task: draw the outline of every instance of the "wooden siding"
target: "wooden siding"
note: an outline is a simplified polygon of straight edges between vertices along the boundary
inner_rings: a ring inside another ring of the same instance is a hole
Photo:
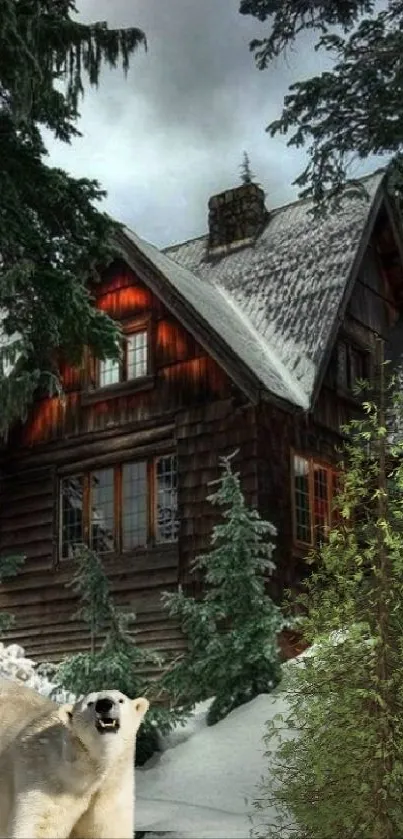
[[[364,257],[363,262],[343,319],[336,342],[313,413],[314,422],[322,429],[329,429],[336,433],[353,418],[358,416],[359,410],[357,398],[340,387],[337,381],[337,348],[339,340],[347,341],[351,346],[367,350],[372,366],[375,352],[376,341],[379,337],[386,341],[399,315],[400,304],[388,270],[383,263],[383,259],[375,237],[371,242]]]
[[[208,549],[211,530],[217,515],[205,498],[210,490],[208,483],[219,476],[218,457],[239,449],[235,466],[240,469],[242,485],[249,502],[257,505],[256,431],[255,410],[246,404],[235,408],[231,398],[177,413],[174,422],[127,430],[100,433],[92,440],[81,438],[79,446],[73,441],[42,446],[9,459],[3,481],[3,500],[0,512],[1,554],[20,552],[28,557],[19,576],[0,587],[0,608],[14,613],[16,624],[6,637],[9,642],[22,643],[30,657],[36,660],[59,660],[63,654],[89,649],[89,634],[83,623],[73,617],[78,603],[66,584],[71,578],[71,561],[57,559],[57,486],[59,476],[86,469],[94,464],[118,462],[136,454],[170,448],[176,451],[178,459],[178,494],[180,530],[178,543],[124,554],[104,561],[116,602],[134,608],[138,617],[137,639],[140,644],[152,645],[170,657],[184,649],[184,640],[176,623],[170,620],[162,609],[160,597],[162,590],[174,590],[180,582],[197,591],[197,577],[188,573],[191,560],[199,553]]]
[[[89,649],[90,639],[85,625],[74,617],[78,602],[67,585],[72,576],[71,561],[58,559],[58,491],[60,477],[171,451],[177,454],[178,472],[179,538],[177,544],[160,545],[103,559],[116,603],[132,607],[137,615],[137,642],[152,646],[172,657],[185,647],[178,625],[168,618],[161,605],[161,591],[175,589],[179,582],[198,588],[188,570],[192,558],[208,548],[211,531],[216,516],[206,499],[209,481],[219,476],[219,456],[240,449],[236,462],[248,500],[257,505],[257,439],[255,413],[221,369],[128,268],[120,264],[113,267],[95,293],[98,306],[123,323],[138,317],[151,317],[152,338],[152,380],[139,387],[135,380],[122,392],[109,388],[96,392],[87,386],[95,370],[87,361],[80,369],[62,366],[65,397],[38,400],[24,426],[14,431],[3,467],[2,504],[0,508],[0,554],[20,552],[28,556],[20,575],[0,587],[0,608],[13,613],[16,621],[6,640],[21,643],[34,660],[60,660],[63,654]]]
[[[122,323],[151,314],[152,346],[152,373],[146,382],[133,380],[123,393],[108,387],[94,392],[94,368],[87,359],[79,369],[62,365],[62,375],[65,392],[64,398],[45,398],[38,401],[20,432],[13,437],[13,446],[30,447],[49,442],[146,421],[163,413],[225,397],[231,393],[231,385],[228,377],[213,359],[208,356],[195,340],[173,317],[162,304],[135,276],[124,264],[118,263],[94,292],[97,307]]]

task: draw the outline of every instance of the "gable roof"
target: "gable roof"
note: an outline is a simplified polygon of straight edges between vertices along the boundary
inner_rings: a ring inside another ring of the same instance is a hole
[[[126,257],[129,243],[165,281],[166,289],[160,283],[159,291],[173,291],[244,366],[266,391],[293,406],[308,410],[350,288],[358,270],[383,194],[383,171],[362,179],[369,198],[345,197],[339,209],[322,219],[314,219],[309,212],[312,202],[300,201],[271,211],[268,222],[255,244],[214,261],[207,261],[207,236],[159,250],[126,228],[120,239]]]

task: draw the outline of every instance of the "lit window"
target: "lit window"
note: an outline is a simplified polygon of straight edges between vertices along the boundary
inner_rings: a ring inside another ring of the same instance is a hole
[[[114,470],[110,468],[97,471],[91,473],[90,492],[90,543],[92,548],[99,553],[103,553],[113,551],[115,547],[114,534]]]
[[[139,331],[127,336],[126,359],[126,371],[128,380],[146,376],[148,371],[148,335],[147,331]]]
[[[63,558],[69,558],[73,556],[74,550],[77,545],[83,542],[83,490],[84,480],[82,475],[78,475],[73,477],[65,478],[61,481],[61,494],[60,498],[61,518],[60,538],[61,542],[61,554]]]
[[[294,538],[295,542],[315,547],[326,539],[330,529],[337,517],[332,508],[338,485],[337,476],[334,470],[329,466],[315,462],[313,458],[308,458],[295,454],[293,458],[293,496],[294,518]]]
[[[143,461],[123,465],[122,477],[122,548],[124,552],[136,546],[147,545],[148,526],[147,503],[147,463]]]
[[[176,540],[178,531],[177,504],[177,472],[176,457],[171,455],[158,458],[156,462],[156,542],[171,542]]]

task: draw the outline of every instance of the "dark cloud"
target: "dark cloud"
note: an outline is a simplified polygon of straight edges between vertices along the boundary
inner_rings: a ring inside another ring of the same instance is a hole
[[[248,47],[250,39],[264,31],[264,26],[254,19],[239,15],[239,0],[78,0],[80,15],[87,20],[107,20],[110,26],[140,26],[148,36],[149,50],[145,55],[141,49],[134,58],[126,82],[120,71],[104,73],[98,92],[90,91],[83,101],[81,127],[84,137],[69,148],[50,142],[52,160],[78,175],[84,174],[98,178],[108,191],[107,210],[136,229],[139,234],[160,245],[203,233],[207,227],[207,197],[238,182],[242,151],[248,149],[253,170],[268,194],[268,204],[278,205],[296,197],[291,183],[305,163],[304,152],[287,149],[285,138],[270,139],[263,129],[280,114],[284,94],[292,80],[317,71],[320,64],[309,39],[304,39],[286,61],[280,60],[267,71],[258,72]]]

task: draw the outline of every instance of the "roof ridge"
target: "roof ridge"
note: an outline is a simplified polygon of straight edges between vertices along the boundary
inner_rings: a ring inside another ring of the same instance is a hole
[[[195,237],[191,237],[185,240],[167,245],[159,249],[163,253],[177,249],[189,244],[198,242],[208,237],[208,230],[206,232]],[[298,204],[302,206],[312,201],[312,198],[307,197],[305,198],[299,198],[272,208],[269,213],[276,215]],[[356,181],[362,182],[382,173],[386,173],[386,167],[380,166],[372,172],[357,178],[351,178],[346,182],[347,184]],[[270,217],[267,223],[268,225],[270,222]]]

